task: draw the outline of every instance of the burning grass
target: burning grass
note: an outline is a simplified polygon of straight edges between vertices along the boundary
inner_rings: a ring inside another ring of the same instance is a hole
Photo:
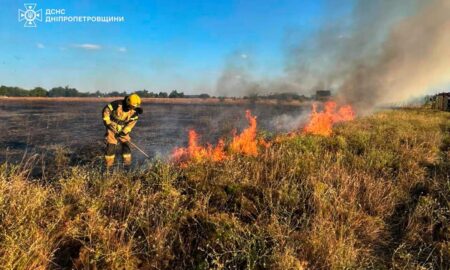
[[[272,144],[267,142],[264,138],[257,138],[257,118],[251,114],[250,110],[246,110],[246,116],[248,123],[248,127],[239,134],[234,130],[229,146],[225,146],[225,139],[220,139],[215,146],[208,143],[206,147],[200,146],[198,140],[199,136],[195,130],[189,130],[188,147],[183,147],[175,148],[171,157],[172,161],[178,164],[182,167],[187,167],[189,163],[201,163],[207,161],[220,162],[237,155],[257,157],[260,152],[260,148],[268,148]],[[334,124],[341,122],[350,121],[354,119],[355,115],[351,106],[343,106],[336,110],[337,106],[336,102],[330,101],[324,103],[324,111],[318,112],[316,103],[313,104],[309,122],[301,129],[303,134],[309,134],[327,136],[331,135]]]
[[[188,162],[183,168],[167,163],[155,162],[147,169],[129,173],[117,172],[108,177],[90,166],[68,167],[60,166],[57,174],[49,179],[29,180],[26,168],[4,163],[0,168],[0,265],[7,269],[311,269],[448,269],[450,265],[450,163],[450,118],[448,113],[423,110],[395,110],[352,121],[334,127],[329,137],[306,134],[280,137],[257,155],[237,154],[221,161]],[[217,146],[204,147],[191,143],[192,148],[213,152]],[[246,136],[245,130],[236,136],[236,140],[253,136]]]
[[[317,104],[313,104],[312,111],[310,116],[310,120],[303,128],[303,132],[308,134],[312,134],[326,136],[331,136],[332,132],[333,125],[340,122],[350,121],[354,119],[355,114],[351,106],[347,105],[338,108],[336,102],[329,101],[324,103],[324,109],[321,113],[317,111]]]
[[[198,133],[194,130],[190,130],[189,133],[188,145],[186,148],[182,147],[174,149],[171,159],[175,162],[179,164],[183,167],[187,167],[188,163],[201,163],[207,161],[212,161],[214,162],[223,161],[232,157],[233,155],[240,154],[247,156],[251,156],[255,157],[258,156],[258,150],[259,146],[263,146],[268,147],[269,145],[262,139],[257,139],[257,124],[256,117],[251,115],[251,113],[248,109],[246,112],[246,117],[249,123],[249,126],[237,135],[235,130],[228,148],[228,152],[225,148],[225,144],[224,139],[220,139],[215,147],[209,144],[205,147],[200,146],[198,142]]]

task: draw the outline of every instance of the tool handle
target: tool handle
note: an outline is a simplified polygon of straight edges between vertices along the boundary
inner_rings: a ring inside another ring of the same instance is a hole
[[[150,156],[147,154],[140,148],[135,144],[133,142],[129,141],[129,145],[130,144],[142,153],[145,157],[150,159]],[[115,131],[113,132],[117,135],[120,135]]]
[[[138,150],[145,156],[148,158],[150,158],[146,153],[135,144],[133,142],[129,141],[130,144]]]

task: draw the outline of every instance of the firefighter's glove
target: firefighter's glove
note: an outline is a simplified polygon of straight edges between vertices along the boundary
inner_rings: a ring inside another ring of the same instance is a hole
[[[127,134],[125,132],[121,131],[118,133],[118,137],[124,138]]]
[[[142,114],[143,113],[143,109],[139,107],[135,109],[136,113],[138,114]]]

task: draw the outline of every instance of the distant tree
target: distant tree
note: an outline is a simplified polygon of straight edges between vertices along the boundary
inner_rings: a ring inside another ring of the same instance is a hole
[[[7,96],[8,91],[6,86],[3,86],[3,84],[0,88],[0,96]]]
[[[48,96],[48,91],[45,89],[41,87],[35,87],[35,88],[29,91],[29,95],[31,96],[38,97],[44,97]]]
[[[146,90],[145,89],[143,90],[139,90],[135,92],[137,94],[141,97],[149,97],[150,93]]]
[[[0,88],[0,96],[29,96],[29,91],[18,87],[14,87],[2,86]]]
[[[143,89],[145,90],[140,90],[133,92],[139,95],[141,97],[154,98],[159,96],[158,94],[153,92],[148,92],[150,91]]]
[[[184,93],[182,92],[177,92],[177,90],[173,90],[169,95],[169,98],[182,98],[184,97]]]
[[[77,89],[73,88],[68,87],[70,86],[66,86],[64,87],[55,87],[49,90],[48,95],[50,97],[79,97],[87,94],[79,93]]]
[[[169,95],[165,92],[159,92],[158,97],[161,98],[167,98],[168,96]]]
[[[125,91],[123,92],[114,91],[112,92],[111,92],[105,95],[105,96],[112,97],[124,97],[128,95]]]
[[[199,97],[200,98],[205,99],[210,98],[210,95],[209,94],[203,93],[204,94],[200,94]]]
[[[116,91],[112,91],[114,92],[110,92],[106,95],[110,97],[115,97],[119,96],[119,93]]]
[[[94,93],[90,95],[94,97],[101,97],[106,96],[98,90]]]

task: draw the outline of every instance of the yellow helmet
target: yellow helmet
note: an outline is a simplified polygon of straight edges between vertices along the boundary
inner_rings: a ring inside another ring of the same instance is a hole
[[[136,94],[134,93],[130,95],[126,98],[126,101],[127,105],[135,107],[140,107],[141,103],[141,98]]]

